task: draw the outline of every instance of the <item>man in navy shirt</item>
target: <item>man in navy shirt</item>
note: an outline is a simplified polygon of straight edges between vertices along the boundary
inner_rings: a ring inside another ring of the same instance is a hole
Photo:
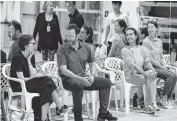
[[[69,26],[71,24],[75,24],[80,28],[84,25],[84,21],[83,17],[79,12],[76,7],[76,2],[74,1],[66,1],[65,4],[66,7],[68,12],[71,13],[69,15],[70,19]]]

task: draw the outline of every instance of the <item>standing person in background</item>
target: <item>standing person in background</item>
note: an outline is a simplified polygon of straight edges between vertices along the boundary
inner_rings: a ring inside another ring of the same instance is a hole
[[[175,107],[171,105],[170,99],[172,96],[173,91],[175,87],[177,79],[177,74],[173,73],[169,68],[164,65],[163,57],[163,53],[162,42],[158,37],[157,39],[157,34],[158,26],[157,21],[153,20],[149,20],[151,21],[148,21],[147,26],[149,36],[145,38],[145,40],[143,42],[143,46],[145,46],[148,50],[150,54],[151,62],[154,68],[157,73],[157,77],[161,78],[162,79],[167,83],[164,84],[163,97],[162,104],[164,107],[165,108],[173,108]]]
[[[146,27],[143,27],[139,29],[139,30],[140,43],[138,44],[142,45],[144,39],[148,36],[148,32]]]
[[[67,10],[70,14],[69,15],[70,18],[69,25],[71,24],[75,24],[80,28],[84,25],[84,21],[83,17],[77,9],[76,6],[76,2],[74,1],[65,1],[65,5],[67,9]]]
[[[130,25],[129,22],[127,15],[122,13],[120,10],[122,3],[122,1],[112,1],[113,13],[110,13],[107,18],[108,19],[107,22],[105,37],[104,44],[109,46],[107,48],[107,53],[108,55],[111,48],[113,39],[113,38],[115,34],[114,25],[115,20],[120,19],[124,19],[126,21],[127,25]]]
[[[7,61],[6,58],[6,54],[2,49],[1,51],[1,64],[4,63],[8,62]]]
[[[8,24],[8,35],[13,42],[14,40],[14,42],[11,47],[9,53],[8,57],[8,61],[10,61],[11,62],[13,57],[19,52],[20,52],[20,49],[18,45],[18,40],[22,32],[21,26],[20,23],[14,20],[12,20],[12,22]]]
[[[117,21],[116,19],[114,26],[115,30],[115,34],[112,42],[112,46],[108,56],[111,57],[116,57],[120,59],[122,59],[122,56],[121,51],[123,47],[125,47],[126,42],[125,35],[125,31],[127,27],[127,26],[126,22],[122,19],[118,19]]]
[[[43,5],[42,9],[44,12],[38,14],[34,30],[33,35],[33,36],[35,39],[38,33],[39,37],[39,38],[37,50],[41,52],[42,50],[42,54],[43,60],[47,61],[49,58],[49,61],[53,61],[54,59],[54,55],[57,51],[59,45],[63,44],[61,35],[60,31],[58,18],[56,14],[53,13],[53,2],[49,1],[45,1]]]

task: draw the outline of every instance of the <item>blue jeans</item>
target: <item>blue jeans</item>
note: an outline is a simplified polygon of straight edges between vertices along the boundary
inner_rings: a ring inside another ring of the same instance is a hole
[[[157,73],[157,77],[163,79],[166,83],[164,85],[163,95],[167,95],[169,100],[170,97],[172,97],[172,93],[175,87],[177,80],[177,74],[174,73],[170,71],[161,69],[159,68],[154,67],[154,69],[155,69]]]

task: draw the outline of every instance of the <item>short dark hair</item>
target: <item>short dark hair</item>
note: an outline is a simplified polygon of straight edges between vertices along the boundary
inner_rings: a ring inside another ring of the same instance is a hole
[[[22,34],[19,38],[19,42],[18,43],[21,50],[22,51],[26,50],[25,49],[25,46],[28,45],[33,38],[33,36],[31,35],[26,34]]]
[[[19,30],[21,34],[22,32],[22,31],[20,23],[15,20],[12,20],[12,22],[9,22],[8,26],[9,26],[13,25],[16,31]]]
[[[126,33],[129,29],[130,30],[134,31],[134,33],[137,37],[136,41],[136,45],[139,45],[139,37],[138,32],[135,28],[131,27],[129,27],[126,29]],[[127,45],[129,45],[128,41],[126,44]],[[127,40],[127,39],[126,38],[126,40]]]
[[[82,28],[84,28],[86,31],[87,36],[89,33],[90,35],[86,41],[84,42],[91,44],[93,44],[93,38],[92,40],[93,34],[93,29],[89,26],[83,25]]]
[[[75,24],[71,24],[65,29],[70,30],[74,29],[76,34],[79,34],[80,32],[80,28]]]
[[[120,7],[122,5],[122,1],[112,1],[112,4],[119,4]]]
[[[157,29],[158,27],[158,25],[156,20],[154,19],[152,19],[148,21],[147,26],[148,28],[148,24],[153,24]]]
[[[67,2],[70,3],[72,2],[73,5],[76,5],[76,2],[74,1],[65,1],[65,5]]]
[[[144,34],[146,38],[148,35],[147,27],[142,27],[141,29],[140,27],[141,34]]]
[[[124,19],[118,19],[113,23],[118,22],[121,28],[122,26],[124,28],[123,31],[125,35],[125,31],[127,28],[127,24]]]

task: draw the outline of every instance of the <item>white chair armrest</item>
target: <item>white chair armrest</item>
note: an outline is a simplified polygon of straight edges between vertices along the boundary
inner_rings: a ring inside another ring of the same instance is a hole
[[[99,71],[109,75],[109,78],[113,84],[115,81],[115,73],[114,72],[103,69],[101,69],[96,63],[95,66],[96,64],[96,69]]]
[[[2,69],[2,73],[5,78],[9,80],[15,81],[20,83],[22,88],[22,92],[27,92],[26,88],[25,81],[21,79],[15,78],[8,76],[7,77],[6,71],[6,67],[10,65],[8,64],[6,65],[4,65]]]

